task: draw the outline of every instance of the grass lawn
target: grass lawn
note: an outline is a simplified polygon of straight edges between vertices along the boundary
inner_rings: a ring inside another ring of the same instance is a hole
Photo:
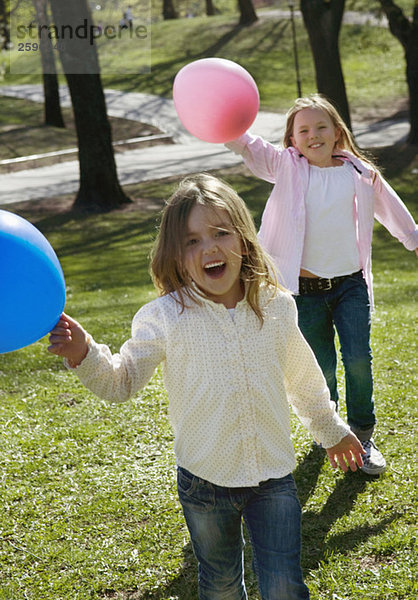
[[[279,17],[263,17],[263,11],[259,10],[259,21],[250,27],[239,27],[237,9],[231,10],[232,1],[228,0],[220,6],[222,14],[209,18],[201,14],[195,18],[164,21],[160,20],[151,22],[151,59],[146,51],[143,58],[137,55],[137,46],[127,36],[113,40],[102,38],[98,41],[99,55],[103,57],[102,79],[105,87],[148,93],[171,97],[173,80],[180,68],[197,59],[208,57],[221,57],[238,62],[252,74],[259,88],[262,109],[286,111],[297,95],[290,19]],[[407,96],[403,48],[387,28],[343,24],[340,37],[340,52],[350,106],[354,117],[359,110],[372,119],[383,106],[387,111],[384,116],[390,116]],[[307,35],[301,19],[295,19],[302,89],[303,95],[316,91],[314,66]],[[5,74],[4,84],[40,82],[39,51],[32,56],[23,56],[28,74]],[[109,15],[106,22],[119,23],[120,13],[119,9]],[[352,2],[350,8],[365,9],[364,2]],[[153,18],[160,16],[159,7],[153,7]],[[11,57],[24,54],[15,47]],[[279,7],[288,10],[287,2],[281,2]],[[112,58],[111,68],[106,57],[110,54]],[[135,10],[142,0],[132,3]],[[151,67],[150,73],[142,72],[145,67]],[[132,72],[132,64],[137,68],[137,74]]]
[[[172,436],[167,417],[167,399],[158,370],[144,391],[127,403],[113,407],[91,395],[63,366],[61,360],[46,353],[47,338],[29,347],[0,357],[0,459],[2,484],[0,526],[0,600],[74,600],[103,599],[196,600],[196,567],[176,495]],[[360,473],[343,474],[332,470],[321,451],[312,449],[310,437],[294,417],[292,424],[298,463],[295,475],[303,508],[303,567],[313,600],[357,599],[380,600],[416,598],[416,406],[416,259],[377,225],[373,250],[377,308],[373,318],[372,338],[376,386],[375,395],[379,426],[375,437],[388,462],[387,474],[376,479]],[[80,321],[98,339],[116,351],[129,334],[131,320],[137,308],[155,296],[148,273],[148,253],[155,234],[161,202],[170,194],[176,179],[132,186],[128,191],[135,204],[105,215],[82,215],[70,211],[71,198],[7,206],[35,224],[52,243],[62,263],[68,287],[67,311]],[[388,165],[386,174],[412,211],[417,211],[413,182],[416,177],[418,162],[415,151],[384,151],[381,162]],[[218,172],[242,194],[258,223],[270,187],[238,167]],[[247,554],[247,577],[250,600],[259,599]]]

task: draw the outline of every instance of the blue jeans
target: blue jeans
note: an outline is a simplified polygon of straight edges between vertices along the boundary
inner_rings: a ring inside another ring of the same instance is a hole
[[[361,441],[371,438],[376,421],[373,400],[372,355],[370,345],[370,308],[366,282],[360,272],[344,280],[335,288],[325,293],[300,295],[296,297],[299,327],[314,353],[325,377],[333,401],[338,402],[337,379],[336,375],[337,359],[334,337],[336,329],[338,335],[345,374],[346,392],[347,419],[351,428]]]
[[[245,522],[250,536],[253,553],[253,565],[258,581],[262,600],[309,600],[309,592],[304,583],[300,564],[301,510],[292,474],[280,479],[270,479],[255,487],[231,488],[218,486],[195,476],[179,466],[177,478],[179,497],[190,534],[195,555],[198,561],[199,600],[247,600],[244,579],[242,518]]]

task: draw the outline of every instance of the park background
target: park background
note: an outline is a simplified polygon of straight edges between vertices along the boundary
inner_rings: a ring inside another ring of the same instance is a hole
[[[172,436],[167,417],[167,401],[159,369],[143,392],[124,405],[112,406],[93,397],[63,366],[60,360],[48,355],[46,338],[29,347],[0,357],[0,456],[2,484],[0,526],[0,600],[105,599],[196,600],[196,566],[176,495]],[[372,328],[377,414],[379,421],[376,439],[388,462],[388,472],[379,478],[334,472],[296,419],[291,420],[298,463],[295,475],[303,509],[303,568],[313,599],[411,599],[416,597],[416,370],[416,258],[376,224],[373,252],[376,304]],[[114,211],[90,214],[73,208],[73,195],[4,206],[31,221],[49,238],[62,264],[67,283],[67,311],[82,322],[93,335],[116,351],[129,334],[131,318],[140,306],[156,296],[148,273],[148,254],[157,229],[159,211],[180,177],[131,185],[125,191],[131,201]],[[296,94],[291,32],[288,19],[261,16],[252,27],[238,27],[235,4],[215,2],[222,12],[210,18],[203,15],[189,19],[161,20],[158,5],[152,25],[152,68],[150,74],[103,76],[104,87],[170,96],[173,79],[180,66],[205,55],[234,59],[250,71],[259,86],[262,108],[279,112],[286,111]],[[340,37],[341,57],[352,117],[370,122],[407,113],[404,50],[388,29],[369,25],[342,25]],[[65,111],[66,130],[42,126],[42,105],[0,96],[1,159],[75,145],[76,139],[71,111]],[[388,179],[415,215],[418,165],[415,147],[404,143],[372,149]],[[250,176],[242,166],[216,171],[244,197],[258,225],[270,186]],[[303,93],[315,92],[315,72],[306,32],[300,19],[296,23]],[[246,562],[249,600],[259,599],[247,545]],[[10,76],[6,67],[2,83],[39,83],[37,75]],[[129,122],[111,119],[115,138],[130,135]],[[353,10],[370,10],[371,3],[351,2]],[[396,3],[412,16],[413,0]],[[338,373],[343,396],[342,372]]]

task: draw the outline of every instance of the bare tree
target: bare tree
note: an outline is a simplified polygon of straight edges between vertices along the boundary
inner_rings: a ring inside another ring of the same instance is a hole
[[[391,0],[379,0],[383,10],[388,19],[390,31],[400,42],[404,49],[406,64],[406,76],[409,94],[410,122],[410,130],[408,138],[409,143],[414,144],[418,144],[418,0],[414,0],[414,7],[412,20],[408,19],[401,8],[396,3]]]
[[[62,128],[65,126],[60,104],[59,88],[54,55],[51,38],[48,34],[48,22],[49,24],[47,5],[47,0],[33,0],[36,13],[36,17],[40,32],[39,41],[41,57],[44,93],[45,102],[44,103],[44,121],[46,125]]]
[[[1,50],[7,50],[9,46],[10,42],[10,34],[9,23],[7,13],[9,8],[8,4],[9,4],[8,0],[0,0],[0,26]]]
[[[74,205],[87,210],[111,210],[129,201],[119,184],[112,144],[110,123],[107,117],[105,100],[100,76],[100,72],[96,47],[93,40],[88,37],[74,35],[61,40],[59,47],[60,57],[68,84],[72,101],[78,140],[80,172],[80,186]],[[74,34],[81,23],[89,32],[92,25],[91,14],[86,0],[50,0],[55,26],[59,36],[65,31],[70,31]]]
[[[242,25],[249,25],[257,21],[258,18],[253,5],[252,0],[238,0],[238,5],[240,13],[240,17],[239,24]]]
[[[308,34],[314,60],[317,86],[318,91],[326,96],[338,109],[347,126],[351,129],[351,122],[349,108],[339,50],[339,37],[345,5],[345,0],[301,0],[300,5],[304,23]]]
[[[215,12],[215,7],[213,3],[213,0],[205,0],[206,10],[206,15],[209,16],[214,16],[216,11]]]
[[[178,18],[178,14],[175,8],[173,0],[163,0],[163,16],[164,20],[176,19]]]

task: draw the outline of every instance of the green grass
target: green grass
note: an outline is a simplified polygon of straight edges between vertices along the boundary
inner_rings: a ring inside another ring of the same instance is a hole
[[[204,17],[182,21],[181,28],[182,35],[178,36],[178,24],[171,22],[155,23],[152,32],[152,73],[136,76],[104,77],[104,84],[109,87],[116,87],[130,91],[150,92],[170,97],[174,77],[180,68],[194,60],[212,56],[225,58],[238,62],[252,74],[259,88],[262,108],[274,110],[287,110],[296,95],[296,86],[293,55],[291,49],[291,28],[288,20],[278,19],[261,20],[249,29],[236,26],[235,20],[221,16],[208,19]],[[343,70],[347,78],[347,91],[352,107],[372,107],[406,95],[403,52],[399,43],[386,29],[378,30],[368,27],[344,26],[341,35],[341,50]],[[296,23],[302,91],[305,95],[316,91],[314,67],[306,32],[300,20]]]
[[[146,67],[149,61],[147,53],[142,59],[137,54],[137,45],[123,40],[107,43],[108,49],[112,55],[112,74],[106,67],[102,74],[104,86],[129,91],[137,91],[171,97],[173,80],[180,68],[194,60],[207,57],[221,57],[236,61],[246,68],[254,77],[260,90],[261,104],[264,109],[286,111],[296,96],[296,82],[293,59],[291,26],[288,19],[272,18],[261,19],[251,27],[238,27],[237,16],[229,9],[221,14],[210,18],[199,16],[195,18],[170,21],[157,20],[151,24],[151,72],[134,75],[125,71],[133,64],[140,70]],[[375,107],[388,106],[389,115],[394,102],[407,97],[404,57],[401,45],[387,29],[343,25],[340,38],[340,48],[343,70],[346,78],[347,92],[352,109],[363,108],[369,109],[372,117]],[[302,20],[298,19],[296,23],[300,69],[303,95],[316,91],[314,67],[307,36]],[[5,84],[39,81],[39,76],[31,74],[40,68],[34,64],[28,75],[6,75],[4,79]],[[107,53],[105,40],[101,39],[100,52]],[[154,10],[153,15],[159,14]]]
[[[196,600],[196,566],[176,495],[172,436],[167,417],[167,401],[159,369],[143,392],[127,403],[111,406],[91,395],[62,365],[61,360],[46,353],[47,338],[31,346],[0,357],[0,463],[2,483],[0,526],[0,600],[74,600],[103,599]],[[416,347],[416,258],[376,225],[374,248],[375,288],[377,303],[372,332],[378,425],[376,438],[389,463],[386,475],[375,479],[360,473],[343,474],[332,470],[321,451],[312,449],[310,437],[294,417],[292,423],[298,465],[295,475],[303,508],[303,567],[313,600],[351,599],[386,600],[415,598],[416,487]],[[105,215],[81,215],[67,210],[71,200],[57,198],[55,208],[43,208],[43,203],[7,206],[35,223],[51,241],[61,261],[68,286],[67,311],[82,322],[93,335],[116,351],[129,334],[131,320],[138,307],[155,296],[148,273],[148,255],[158,221],[158,210],[143,212],[143,200],[158,204],[171,193],[176,179],[132,186],[128,191],[136,204]],[[409,151],[399,156],[386,152],[382,158],[388,165],[387,175],[413,211],[417,208],[412,184],[418,165],[416,153]],[[270,187],[236,168],[219,172],[245,199],[258,223]],[[247,545],[247,577],[250,600],[259,600]]]

